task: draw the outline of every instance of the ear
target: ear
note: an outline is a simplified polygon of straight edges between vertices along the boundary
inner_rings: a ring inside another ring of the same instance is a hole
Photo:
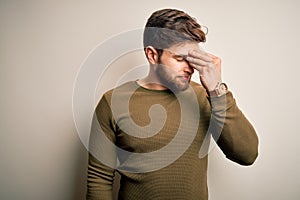
[[[150,64],[157,64],[158,62],[158,53],[155,48],[151,46],[147,46],[145,49],[145,54],[147,59]]]

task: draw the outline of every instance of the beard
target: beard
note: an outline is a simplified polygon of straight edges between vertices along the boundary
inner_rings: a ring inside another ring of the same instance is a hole
[[[183,77],[181,76],[174,76],[175,73],[172,70],[160,63],[157,66],[157,75],[160,80],[160,81],[162,84],[173,92],[175,93],[179,92],[184,91],[189,88],[190,78],[187,80],[183,79]],[[191,76],[190,73],[189,76]]]

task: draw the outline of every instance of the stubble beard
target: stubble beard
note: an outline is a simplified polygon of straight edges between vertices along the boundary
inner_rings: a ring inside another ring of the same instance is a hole
[[[173,92],[176,93],[184,91],[189,88],[190,79],[185,81],[180,80],[176,80],[181,78],[180,77],[174,76],[172,76],[172,71],[167,69],[167,67],[160,63],[160,64],[157,65],[157,75],[160,80],[160,81],[162,84]]]

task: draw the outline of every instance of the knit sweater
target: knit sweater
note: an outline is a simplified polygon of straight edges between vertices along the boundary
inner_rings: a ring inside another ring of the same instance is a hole
[[[90,138],[90,149],[88,169],[88,184],[87,199],[99,199],[108,200],[112,199],[112,186],[116,170],[121,174],[120,189],[118,195],[119,199],[132,200],[164,200],[169,199],[208,200],[207,175],[208,149],[209,141],[206,137],[211,133],[226,157],[233,161],[243,165],[251,165],[258,155],[258,139],[253,127],[239,109],[231,92],[219,97],[208,97],[204,88],[199,84],[191,82],[190,90],[175,95],[171,90],[152,90],[141,87],[136,82],[131,81],[105,93],[97,105],[95,112],[95,120],[92,125],[92,130]],[[151,158],[146,157],[137,157],[141,155],[149,155],[154,152],[155,157]],[[165,151],[161,150],[169,146],[173,146]],[[95,124],[100,124],[97,129]],[[106,145],[110,143],[116,146]]]

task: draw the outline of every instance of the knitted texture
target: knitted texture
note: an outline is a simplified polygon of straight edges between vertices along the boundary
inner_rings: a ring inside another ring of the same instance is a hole
[[[177,143],[179,149],[187,144],[187,148],[178,159],[164,167],[155,170],[143,172],[143,169],[149,169],[149,164],[142,161],[131,163],[129,157],[116,155],[112,149],[105,149],[100,152],[95,148],[90,150],[88,173],[88,184],[87,199],[112,199],[112,187],[115,169],[102,163],[97,155],[102,154],[111,158],[113,164],[117,158],[121,167],[117,169],[121,176],[119,199],[132,200],[164,200],[169,199],[208,200],[207,177],[207,167],[208,157],[199,158],[199,152],[213,116],[218,120],[218,114],[222,108],[220,98],[209,99],[204,88],[198,83],[190,82],[195,93],[200,112],[198,117],[190,108],[189,101],[180,102],[175,94],[168,90],[161,91],[151,90],[138,86],[136,82],[128,82],[119,87],[105,93],[96,108],[97,120],[106,137],[118,147],[129,152],[138,153],[147,153],[159,150],[172,142],[182,127],[186,134],[196,131],[191,141],[187,136]],[[238,108],[230,91],[226,96],[226,103],[225,107],[226,115],[224,127],[217,143],[228,158],[241,164],[249,164],[257,154],[257,137],[253,127]],[[151,163],[154,167],[160,163],[164,163],[174,152],[169,152]],[[163,107],[164,115],[153,115],[154,105],[159,105],[158,114]],[[156,126],[146,126],[152,123],[159,123],[163,121],[163,125],[158,131]],[[154,134],[149,137],[137,137],[143,129],[145,133]],[[182,119],[183,112],[189,112],[189,117]],[[127,125],[133,122],[137,128]],[[130,100],[126,106],[126,99]],[[133,173],[135,169],[138,173]]]

